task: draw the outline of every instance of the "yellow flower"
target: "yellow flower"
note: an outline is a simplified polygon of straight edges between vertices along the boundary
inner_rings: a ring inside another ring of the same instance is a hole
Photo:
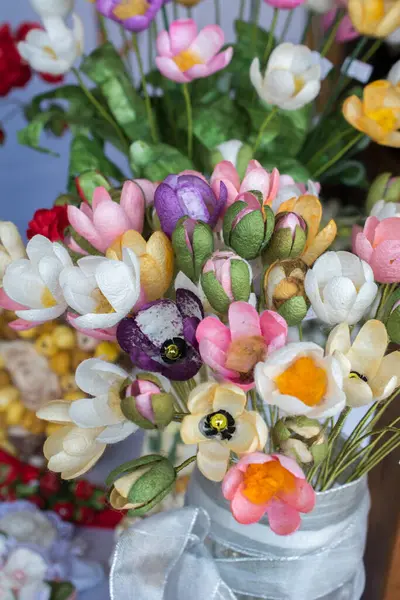
[[[385,146],[400,147],[400,85],[395,86],[388,81],[384,80],[379,80],[365,86],[362,100],[355,96],[348,97],[343,106],[343,114],[345,118],[353,127],[367,135],[379,144]]]
[[[287,212],[291,212],[302,217],[307,225],[307,240],[302,254],[296,258],[301,258],[306,265],[311,266],[319,256],[329,248],[336,236],[337,231],[337,227],[334,220],[329,221],[325,228],[319,231],[322,217],[322,206],[319,199],[315,196],[311,195],[304,195],[297,198],[293,198],[282,203],[279,208],[278,213]]]
[[[129,230],[117,239],[110,247],[106,253],[107,258],[121,260],[123,248],[128,248],[132,250],[140,260],[140,283],[144,290],[147,301],[153,301],[161,298],[170,286],[173,277],[174,259],[172,244],[166,235],[162,231],[157,231],[152,234],[147,242],[137,231]]]
[[[353,24],[354,28],[362,34],[380,38],[384,38],[388,36],[400,27],[400,0],[349,0],[348,7],[349,15]]]

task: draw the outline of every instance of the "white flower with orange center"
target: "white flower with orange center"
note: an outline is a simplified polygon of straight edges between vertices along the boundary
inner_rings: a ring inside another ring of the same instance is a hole
[[[343,388],[343,377],[339,362],[332,356],[324,356],[324,350],[316,344],[309,342],[289,343],[281,349],[274,352],[263,362],[258,363],[255,369],[255,378],[257,390],[264,402],[277,406],[284,413],[294,415],[306,415],[312,418],[324,418],[333,416],[339,413],[345,406],[346,398]]]
[[[235,385],[228,383],[219,384],[214,382],[209,382],[198,385],[190,394],[188,400],[188,408],[191,414],[183,418],[181,429],[181,436],[184,444],[198,444],[197,463],[198,467],[205,477],[213,481],[222,481],[227,470],[231,452],[241,455],[263,450],[267,442],[268,432],[267,426],[261,416],[256,411],[249,411],[245,409],[247,398],[245,392]]]
[[[28,243],[26,248],[27,258],[22,258],[13,262],[8,266],[3,279],[3,285],[4,291],[9,298],[20,305],[21,309],[16,311],[17,316],[27,321],[36,322],[42,322],[56,319],[64,313],[67,307],[59,282],[59,276],[63,269],[72,266],[72,261],[66,249],[60,244],[49,240],[43,236],[37,234]]]

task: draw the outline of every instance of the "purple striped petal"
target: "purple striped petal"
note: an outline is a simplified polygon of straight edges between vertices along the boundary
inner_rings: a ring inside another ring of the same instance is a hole
[[[196,331],[200,321],[195,317],[190,317],[188,318],[184,318],[183,322],[183,326],[184,336],[185,340],[198,349],[198,343],[196,337]]]
[[[118,325],[116,334],[118,343],[123,350],[129,354],[137,347],[142,348],[146,355],[153,356],[158,356],[160,348],[153,344],[149,339],[142,331],[138,325],[134,317],[128,317],[121,320],[121,321]]]
[[[196,294],[189,290],[184,288],[178,288],[176,291],[176,302],[179,310],[183,317],[194,317],[198,320],[202,320],[204,317],[204,311],[202,303],[200,299]]]
[[[178,198],[173,188],[169,185],[165,183],[161,183],[156,190],[154,198],[154,206],[160,221],[162,229],[168,236],[171,236],[179,219],[186,215],[185,210]]]

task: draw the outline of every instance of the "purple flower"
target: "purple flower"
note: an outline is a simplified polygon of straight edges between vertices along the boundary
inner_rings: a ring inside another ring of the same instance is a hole
[[[167,299],[163,299],[147,304],[135,316],[124,318],[119,324],[117,330],[117,340],[122,349],[129,354],[132,361],[135,365],[147,371],[158,372],[172,380],[185,381],[196,375],[202,364],[195,335],[198,324],[203,319],[204,315],[202,304],[199,298],[191,291],[179,288],[176,292],[176,302]]]
[[[156,16],[159,10],[164,3],[164,0],[96,0],[96,7],[99,12],[106,17],[115,21],[122,25],[126,29],[135,32],[140,32],[147,29]]]
[[[228,195],[225,184],[221,180],[219,198],[217,199],[213,191],[206,181],[194,175],[186,174],[181,175],[169,175],[158,187],[155,193],[154,205],[163,230],[167,235],[171,236],[179,219],[186,215],[193,219],[202,221],[214,228],[226,204]]]

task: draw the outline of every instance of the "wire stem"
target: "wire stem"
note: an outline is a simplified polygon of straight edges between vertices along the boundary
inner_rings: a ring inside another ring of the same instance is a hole
[[[193,153],[193,122],[191,101],[189,89],[188,84],[184,83],[182,88],[185,101],[186,105],[187,118],[188,132],[187,140],[188,152],[188,157],[191,161]]]
[[[158,141],[157,134],[155,126],[154,117],[152,110],[150,97],[148,92],[146,79],[144,71],[143,64],[141,56],[137,39],[137,34],[134,33],[132,36],[132,41],[134,50],[136,54],[141,80],[144,96],[146,109],[148,117],[151,134],[152,138],[155,143]]]

